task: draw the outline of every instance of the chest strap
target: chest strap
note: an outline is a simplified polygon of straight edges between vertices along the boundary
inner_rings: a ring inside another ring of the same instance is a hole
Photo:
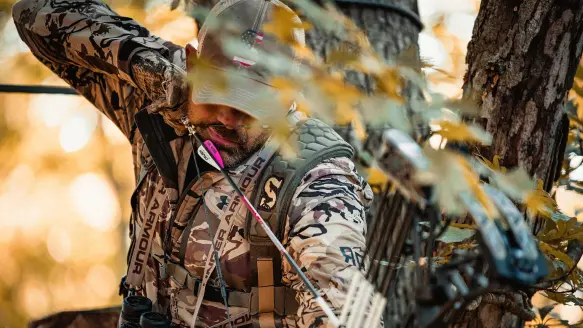
[[[266,300],[264,285],[257,287],[252,287],[250,292],[243,292],[234,290],[227,288],[227,303],[229,307],[240,307],[249,309],[251,315],[260,314],[266,310]],[[269,292],[273,297],[272,310],[279,315],[296,315],[298,308],[298,304],[295,299],[296,291],[290,288],[282,286],[274,287],[271,285],[273,292]],[[202,281],[188,272],[184,267],[177,263],[170,262],[166,264],[166,269],[170,277],[179,287],[189,289],[195,296],[198,294]],[[223,300],[220,288],[208,284],[205,289],[204,300],[223,304]],[[161,264],[164,263],[162,257],[152,254],[154,259]]]

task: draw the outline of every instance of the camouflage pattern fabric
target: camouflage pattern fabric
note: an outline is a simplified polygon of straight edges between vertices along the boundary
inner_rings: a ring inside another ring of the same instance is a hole
[[[13,17],[20,36],[39,60],[91,102],[120,128],[131,141],[136,180],[142,168],[152,168],[152,159],[138,130],[133,128],[134,116],[140,109],[162,114],[167,122],[180,134],[180,128],[174,124],[177,112],[184,109],[187,92],[184,88],[185,49],[156,37],[132,19],[120,16],[99,0],[21,0],[13,8]],[[324,298],[339,312],[343,303],[351,272],[362,260],[366,229],[365,211],[372,199],[372,191],[355,170],[354,165],[348,158],[335,158],[322,163],[307,173],[295,193],[288,215],[283,243]],[[135,239],[136,225],[141,226],[146,219],[154,217],[156,224],[152,251],[160,256],[170,218],[175,217],[172,239],[172,260],[179,260],[181,244],[185,239],[184,264],[191,275],[201,276],[210,246],[209,227],[199,207],[201,197],[205,197],[211,216],[216,219],[229,205],[232,189],[219,172],[208,172],[190,185],[184,184],[187,164],[193,150],[184,136],[170,142],[178,172],[178,188],[156,188],[162,178],[155,169],[150,169],[137,192],[137,206],[130,238]],[[196,297],[192,292],[168,278],[162,280],[159,263],[149,258],[141,293],[152,300],[156,311],[169,314],[176,325],[183,327],[190,325]],[[237,215],[236,227],[227,236],[226,250],[220,261],[226,283],[232,289],[250,291],[250,243],[243,236],[245,209]],[[325,325],[326,318],[300,280],[287,263],[282,261],[283,284],[296,290],[300,306],[296,316],[285,318],[284,325],[288,327],[317,327]],[[204,300],[196,325],[201,327],[217,325],[226,319],[224,305]],[[248,309],[230,307],[231,316],[243,325],[249,324]],[[254,154],[245,162],[230,172],[235,182],[239,181],[246,167],[253,164],[258,154]],[[151,213],[145,213],[157,193],[165,193],[165,201]],[[216,284],[216,276],[212,275],[209,285]]]

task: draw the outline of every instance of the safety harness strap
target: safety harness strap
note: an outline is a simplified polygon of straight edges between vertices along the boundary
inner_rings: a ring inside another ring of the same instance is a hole
[[[255,317],[253,321],[254,326],[265,328],[275,327],[275,320],[273,314],[275,309],[274,290],[273,262],[272,258],[258,258],[256,263],[257,267],[258,277],[258,316]]]

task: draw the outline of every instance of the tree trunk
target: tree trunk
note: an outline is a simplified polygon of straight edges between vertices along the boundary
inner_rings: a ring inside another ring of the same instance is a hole
[[[359,4],[350,4],[338,2],[336,4],[343,14],[352,19],[359,27],[365,31],[372,46],[378,53],[386,59],[395,59],[402,51],[407,49],[412,46],[417,46],[420,28],[414,21],[394,10],[382,8],[366,7]],[[338,40],[330,37],[317,28],[307,31],[306,38],[307,46],[311,48],[315,53],[325,59],[330,52],[338,47]],[[347,77],[347,81],[369,92],[373,90],[373,86],[370,80],[363,75],[352,72],[348,72]],[[383,1],[407,10],[418,15],[417,0],[385,0]]]
[[[530,174],[542,179],[546,190],[550,190],[560,168],[568,130],[568,120],[562,110],[581,56],[583,45],[583,0],[482,0],[475,24],[466,59],[468,68],[464,81],[464,98],[477,100],[480,105],[481,124],[493,137],[493,144],[478,151],[489,160],[495,155],[502,156],[502,165],[509,168],[520,166],[528,170]],[[518,327],[524,325],[518,318],[493,305],[487,304],[478,308],[478,313],[466,312],[460,319],[457,327]]]
[[[413,47],[418,50],[418,36],[422,28],[421,23],[398,9],[403,9],[418,17],[417,0],[385,0],[378,2],[383,2],[399,8],[393,9],[378,7],[368,7],[361,4],[348,4],[341,1],[336,1],[337,6],[343,14],[352,19],[366,34],[374,50],[386,60],[395,60],[400,53]],[[416,285],[412,283],[411,273],[400,272],[391,282],[392,291],[389,295],[394,295],[388,309],[384,316],[385,327],[403,327],[406,321],[413,310],[415,299],[414,289]],[[318,28],[316,23],[316,28],[308,31],[306,35],[306,43],[320,58],[325,58],[339,46],[339,40],[331,37]],[[348,71],[346,75],[346,81],[367,92],[373,92],[375,87],[372,79],[360,73]],[[375,200],[368,212],[367,219],[370,226],[380,203],[388,200],[383,198],[383,194],[378,189],[375,193]],[[375,154],[378,150],[373,144],[380,138],[379,130],[368,132],[370,144],[365,145],[365,150]],[[352,140],[347,129],[339,127],[338,132],[348,141]],[[414,97],[418,93],[412,88],[406,91],[405,97]],[[412,51],[407,55],[417,57],[407,59],[413,61],[419,59],[418,51]],[[358,153],[355,160],[358,170],[362,169],[358,160]],[[355,146],[358,152],[359,147]]]
[[[342,13],[353,20],[357,26],[365,32],[374,50],[386,60],[395,60],[400,53],[412,47],[418,48],[418,36],[421,30],[421,26],[409,17],[393,9],[363,6],[362,4],[348,4],[341,0],[336,2],[336,5]],[[316,27],[306,32],[306,44],[316,54],[324,59],[339,46],[339,40],[330,36],[320,29]],[[348,71],[346,75],[346,81],[367,92],[373,92],[375,83],[370,78],[361,73]],[[381,1],[408,11],[418,16],[417,0],[381,0]],[[367,221],[370,222],[376,212],[376,207],[381,196],[375,192],[375,200],[367,214]],[[347,129],[337,130],[348,142],[351,138]],[[355,160],[358,170],[364,169],[359,162]]]

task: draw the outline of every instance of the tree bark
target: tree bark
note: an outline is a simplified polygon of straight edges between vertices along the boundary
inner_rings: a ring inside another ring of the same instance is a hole
[[[421,29],[420,23],[397,10],[379,7],[367,7],[360,4],[348,4],[336,1],[336,5],[343,14],[352,19],[358,27],[365,32],[373,49],[387,61],[394,61],[404,51],[413,47],[418,50],[418,36]],[[390,295],[396,295],[391,300],[388,311],[384,314],[384,323],[386,327],[403,327],[414,306],[415,298],[413,279],[411,273],[401,272],[391,280],[392,291]],[[314,53],[324,59],[339,46],[339,40],[325,33],[316,27],[306,32],[306,40],[307,46],[312,49]],[[345,81],[367,92],[374,92],[375,86],[371,78],[360,73],[347,71]],[[402,8],[418,16],[417,0],[384,0],[388,4]],[[375,200],[368,212],[367,219],[370,226],[381,202],[389,200],[383,198],[383,193],[379,190],[375,190]],[[372,153],[376,153],[375,145],[380,138],[379,130],[368,132],[370,144],[365,144],[365,148]],[[339,128],[338,132],[348,141],[352,140],[347,129]],[[408,98],[417,96],[416,90],[409,88],[404,96]],[[418,51],[412,51],[407,55],[417,57],[407,59],[414,61],[419,59]],[[358,153],[355,162],[359,170],[361,170]],[[357,153],[359,147],[355,146]]]
[[[419,25],[410,18],[394,10],[385,8],[364,6],[360,4],[350,4],[339,1],[335,4],[343,14],[352,19],[355,24],[365,32],[374,50],[386,60],[395,60],[400,53],[412,47],[418,47],[418,35],[421,30]],[[322,58],[326,59],[331,52],[338,48],[340,40],[325,33],[314,24],[315,28],[306,31],[306,44],[314,53]],[[359,72],[347,71],[345,81],[367,92],[375,91],[372,79]],[[387,3],[404,9],[418,16],[417,0],[383,0]],[[375,192],[375,200],[366,216],[369,223],[376,213],[376,207],[381,196]],[[345,129],[337,130],[346,140],[350,142],[349,130]],[[359,162],[355,160],[358,170],[364,169]]]
[[[509,168],[522,166],[532,175],[543,180],[545,189],[550,190],[561,166],[568,129],[568,120],[562,110],[579,62],[583,46],[583,0],[482,0],[469,45],[466,60],[468,67],[463,86],[464,98],[476,100],[480,106],[480,123],[493,137],[493,145],[479,149],[480,154],[490,159],[495,155],[502,156],[502,165]],[[462,315],[456,327],[518,327],[523,324],[518,318],[493,305],[485,304],[478,309],[478,313],[468,312]]]
[[[419,27],[409,18],[391,9],[377,8],[339,2],[336,4],[343,14],[350,18],[366,33],[371,44],[375,50],[386,59],[395,59],[402,51],[407,49],[412,46],[417,46],[418,42]],[[307,46],[322,58],[327,58],[331,51],[337,48],[339,44],[339,40],[332,38],[317,28],[307,31],[306,38]],[[369,92],[373,90],[373,85],[370,79],[366,78],[363,74],[358,74],[354,72],[348,72],[347,77],[347,81]],[[406,9],[418,15],[417,0],[385,0],[388,3]]]

